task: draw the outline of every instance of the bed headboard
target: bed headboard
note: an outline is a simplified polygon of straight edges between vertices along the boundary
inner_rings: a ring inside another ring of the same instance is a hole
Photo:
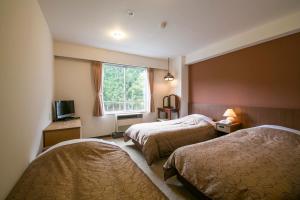
[[[239,120],[244,128],[256,126],[266,124],[278,125],[300,130],[300,109],[276,108],[257,107],[243,106],[222,105],[200,104],[193,104],[189,103],[189,114],[200,113],[198,114],[203,114],[212,118],[216,120],[224,119],[223,114],[227,108],[232,108],[237,115]]]

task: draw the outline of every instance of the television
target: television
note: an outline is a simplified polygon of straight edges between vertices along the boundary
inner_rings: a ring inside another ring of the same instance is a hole
[[[54,102],[54,106],[55,116],[56,120],[63,120],[68,118],[72,118],[75,114],[74,101],[72,100],[59,100]]]

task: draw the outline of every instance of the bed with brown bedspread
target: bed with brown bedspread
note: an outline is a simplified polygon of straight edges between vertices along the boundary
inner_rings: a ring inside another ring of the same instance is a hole
[[[205,142],[187,146],[178,149],[172,154],[164,165],[165,180],[177,173],[186,180],[199,191],[211,199],[270,199],[274,200],[279,199],[300,199],[300,132],[298,131],[276,126],[262,126],[240,130],[234,133]]]
[[[71,142],[66,142],[66,145],[60,146],[53,148],[37,158],[30,164],[7,198],[8,200],[13,199],[23,199],[38,200],[47,199],[51,200],[79,199],[103,199],[107,200],[114,199],[146,199],[150,200],[157,199],[167,199],[166,197],[137,166],[131,159],[128,154],[117,146],[97,139],[85,140],[69,144]]]
[[[124,135],[124,140],[129,141],[130,139],[141,149],[148,164],[151,165],[155,161],[162,157],[168,156],[176,149],[183,146],[200,142],[215,138],[216,137],[215,124],[211,119],[203,115],[198,114],[194,114],[182,118],[168,121],[161,122],[143,123],[134,125],[127,129]]]

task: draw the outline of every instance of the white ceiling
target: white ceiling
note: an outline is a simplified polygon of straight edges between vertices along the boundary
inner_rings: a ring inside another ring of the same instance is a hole
[[[260,25],[274,20],[300,10],[300,0],[149,0],[40,0],[40,5],[50,27],[55,40],[70,42],[145,56],[164,58],[169,57],[173,57],[186,54],[213,43],[248,30]],[[122,40],[115,40],[110,36],[110,32],[117,29],[124,31],[127,37]],[[165,20],[168,22],[167,29],[160,29],[160,23]],[[135,12],[135,17],[129,17],[127,13],[128,8]]]

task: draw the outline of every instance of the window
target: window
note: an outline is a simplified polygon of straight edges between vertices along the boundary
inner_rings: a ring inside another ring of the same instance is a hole
[[[104,63],[103,66],[103,97],[104,111],[106,114],[111,113],[120,113],[137,112],[141,112],[146,111],[147,103],[147,69],[140,67],[135,67]]]

